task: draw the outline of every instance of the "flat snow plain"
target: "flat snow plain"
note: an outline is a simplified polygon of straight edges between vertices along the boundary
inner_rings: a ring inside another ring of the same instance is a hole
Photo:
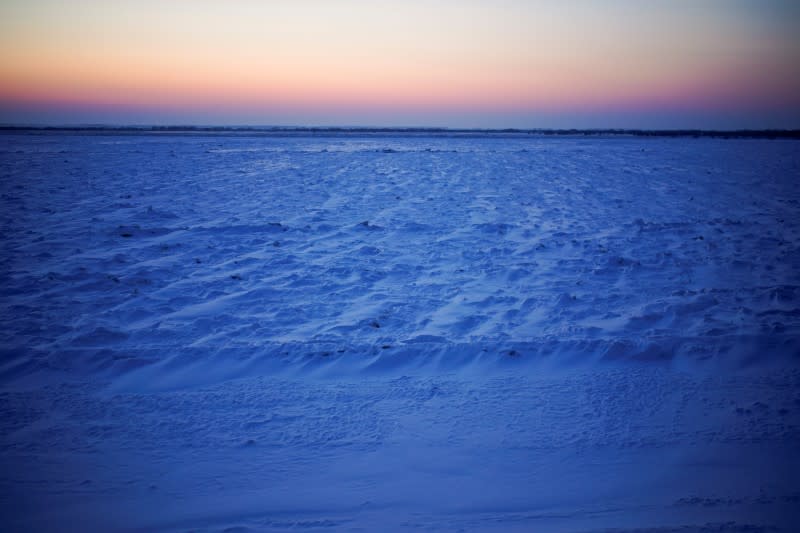
[[[10,531],[392,531],[401,530],[595,532],[796,531],[800,519],[800,141],[682,138],[387,135],[83,135],[79,134],[0,135],[0,529]]]

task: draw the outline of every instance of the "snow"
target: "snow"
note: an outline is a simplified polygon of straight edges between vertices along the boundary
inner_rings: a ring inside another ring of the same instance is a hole
[[[0,138],[0,295],[0,514],[4,529],[40,531],[283,531],[287,530],[642,531],[792,531],[800,515],[800,220],[799,141],[700,138],[544,137],[529,135],[366,134],[346,133],[318,135],[3,134]]]

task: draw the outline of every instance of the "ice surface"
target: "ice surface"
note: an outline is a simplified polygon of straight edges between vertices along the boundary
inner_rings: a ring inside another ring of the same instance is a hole
[[[0,516],[10,530],[377,530],[602,531],[610,528],[663,531],[757,531],[772,527],[792,531],[800,505],[800,254],[800,142],[788,140],[592,137],[398,135],[394,136],[72,135],[0,135],[0,319],[0,469]]]

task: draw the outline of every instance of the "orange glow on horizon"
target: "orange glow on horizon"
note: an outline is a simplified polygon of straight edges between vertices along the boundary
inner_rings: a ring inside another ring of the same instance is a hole
[[[550,3],[521,3],[508,0],[500,7],[474,0],[441,3],[437,8],[416,0],[397,10],[362,0],[343,0],[334,4],[307,0],[308,4],[241,0],[233,7],[206,0],[165,2],[121,0],[113,6],[94,0],[69,5],[50,0],[13,0],[0,10],[0,46],[8,52],[0,56],[0,103],[7,108],[53,104],[164,109],[294,110],[322,115],[332,109],[434,112],[449,111],[514,113],[535,110],[574,112],[639,108],[776,109],[783,105],[800,110],[800,43],[772,19],[755,24],[752,12],[677,9],[671,2],[656,1],[650,10],[624,0],[614,8],[579,3],[581,9],[557,7]]]

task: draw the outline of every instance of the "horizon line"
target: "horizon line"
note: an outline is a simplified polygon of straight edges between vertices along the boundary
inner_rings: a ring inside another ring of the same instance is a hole
[[[184,133],[252,133],[269,134],[336,133],[340,134],[389,133],[450,134],[506,134],[571,135],[670,136],[757,138],[779,138],[800,139],[800,129],[792,128],[747,128],[725,129],[681,128],[488,128],[454,128],[443,126],[301,126],[293,125],[207,125],[175,124],[167,125],[88,123],[49,125],[43,124],[12,124],[0,124],[0,132],[28,131],[39,132],[85,132],[177,134]]]

